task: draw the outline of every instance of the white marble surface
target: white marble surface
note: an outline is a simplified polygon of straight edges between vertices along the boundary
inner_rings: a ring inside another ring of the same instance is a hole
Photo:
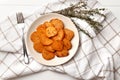
[[[46,4],[49,2],[53,1],[51,0],[0,0],[0,10],[3,10],[1,11],[0,12],[0,21],[6,17],[6,16],[19,11],[29,12],[33,12],[40,7],[38,6],[41,5],[45,5],[42,3],[46,2]],[[23,76],[24,77],[13,79],[16,80],[49,80],[47,79],[52,80],[77,80],[75,79],[74,79],[71,77],[67,75],[53,72],[49,71],[44,71],[46,72],[38,73],[37,73],[33,75]],[[120,18],[120,0],[99,0],[99,1],[103,6],[104,7],[110,9],[116,17],[118,17],[119,20]]]

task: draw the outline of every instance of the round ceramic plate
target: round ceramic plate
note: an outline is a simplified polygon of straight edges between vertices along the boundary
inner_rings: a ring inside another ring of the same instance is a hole
[[[79,34],[77,29],[73,23],[69,18],[59,14],[55,13],[48,13],[50,14],[46,14],[38,18],[37,17],[37,21],[36,19],[29,28],[27,32],[27,34],[25,40],[28,53],[32,56],[35,60],[44,65],[53,66],[59,65],[64,63],[70,60],[75,54],[78,48],[79,42]],[[64,24],[66,28],[67,28],[73,31],[74,32],[74,36],[71,42],[72,43],[72,47],[69,51],[69,55],[67,57],[63,57],[59,58],[60,57],[55,57],[54,59],[50,60],[45,60],[40,53],[36,52],[33,47],[33,43],[30,39],[30,37],[31,33],[35,31],[38,25],[43,24],[45,21],[49,21],[54,18],[57,18],[63,21]]]

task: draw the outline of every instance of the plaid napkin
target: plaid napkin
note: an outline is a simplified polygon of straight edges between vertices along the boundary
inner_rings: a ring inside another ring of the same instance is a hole
[[[119,80],[120,78],[120,30],[120,26],[119,22],[114,15],[110,12],[106,14],[107,18],[103,23],[102,21],[102,23],[104,27],[101,32],[92,39],[91,39],[83,33],[79,31],[80,35],[81,42],[78,50],[75,56],[68,62],[64,64],[57,66],[51,67],[42,65],[37,62],[30,56],[30,64],[26,65],[24,64],[23,57],[22,49],[21,34],[21,28],[17,26],[16,15],[14,14],[10,16],[7,17],[4,21],[0,22],[0,78],[10,80],[15,77],[21,76],[34,73],[43,71],[48,70],[64,73],[69,75],[75,78],[85,80]],[[63,9],[67,7],[72,3],[73,4],[78,2],[80,0],[58,0],[60,1],[55,1],[44,6],[40,6],[40,9],[34,13],[32,14],[27,14],[23,13],[23,14],[25,18],[25,28],[26,32],[28,27],[29,27],[34,20],[41,16],[40,14],[41,14],[54,11],[54,10],[58,10]],[[101,5],[98,1],[94,0],[89,0],[87,1],[88,5],[86,5],[90,8],[96,8],[101,7]],[[84,24],[85,22],[81,20],[76,20],[78,19],[74,20],[77,22],[83,27],[89,26],[88,24]]]

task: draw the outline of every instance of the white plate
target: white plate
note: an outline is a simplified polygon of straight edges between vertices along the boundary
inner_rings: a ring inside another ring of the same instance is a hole
[[[78,48],[79,42],[79,36],[78,31],[73,23],[69,18],[59,14],[55,13],[50,13],[45,15],[44,15],[40,17],[32,23],[32,24],[28,30],[27,33],[25,41],[26,41],[26,45],[28,53],[32,56],[35,60],[44,65],[53,66],[59,65],[64,63],[70,60],[75,54]],[[70,30],[74,31],[74,37],[71,42],[72,43],[72,47],[69,51],[69,55],[67,57],[63,57],[61,58],[55,57],[54,59],[50,60],[45,60],[40,53],[36,52],[33,48],[33,43],[30,39],[30,36],[32,32],[34,32],[37,26],[44,23],[45,21],[49,21],[54,18],[57,18],[63,21],[66,28],[70,29]]]

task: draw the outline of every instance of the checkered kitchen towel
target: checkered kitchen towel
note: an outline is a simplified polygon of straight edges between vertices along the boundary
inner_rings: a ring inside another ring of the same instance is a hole
[[[96,80],[119,80],[120,78],[120,25],[117,19],[113,15],[110,11],[107,15],[106,13],[107,19],[102,23],[104,27],[102,31],[92,39],[91,39],[84,34],[85,33],[80,32],[81,44],[76,54],[73,59],[72,59],[68,62],[62,65],[57,66],[53,67],[49,67],[42,65],[38,63],[31,57],[30,58],[30,64],[26,65],[23,62],[23,58],[21,37],[21,28],[18,28],[15,14],[11,15],[13,16],[8,16],[4,21],[0,22],[0,78],[5,79],[11,80],[11,78],[20,76],[28,74],[32,74],[36,72],[40,72],[46,70],[50,70],[58,72],[65,73],[75,78],[87,80],[93,79]],[[50,3],[45,6],[40,6],[40,8],[38,11],[31,15],[27,15],[23,14],[25,16],[25,20],[26,30],[34,20],[41,16],[40,14],[48,12],[53,12],[51,11],[62,9],[68,7],[71,3],[73,4],[78,2],[80,0],[57,0],[59,1],[54,0],[56,1]],[[91,8],[101,7],[101,5],[98,1],[94,0],[88,0],[88,7]],[[76,20],[82,27],[89,26],[87,25],[83,25],[81,21],[80,24],[78,20]]]

